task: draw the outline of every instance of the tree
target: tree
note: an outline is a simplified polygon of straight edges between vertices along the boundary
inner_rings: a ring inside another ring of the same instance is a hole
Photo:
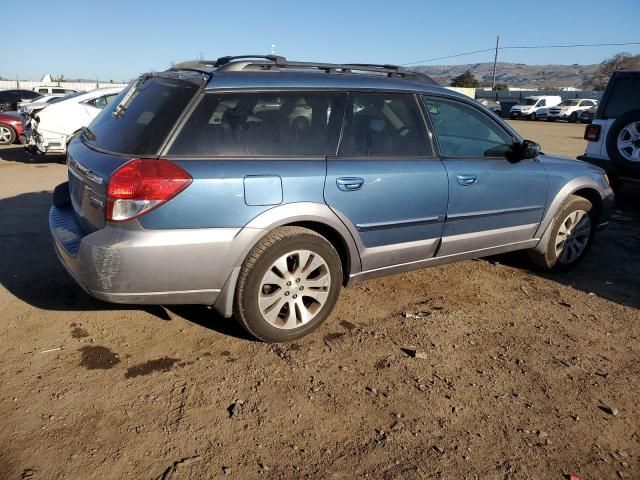
[[[497,91],[508,91],[509,89],[507,84],[503,83],[497,83],[495,86],[494,90]]]
[[[463,74],[453,78],[451,81],[450,86],[454,87],[479,88],[479,82],[470,70],[466,70]]]
[[[636,69],[640,68],[640,55],[632,55],[626,52],[620,52],[609,58],[604,60],[600,63],[593,76],[590,80],[588,79],[583,83],[583,87],[589,87],[595,90],[603,90],[612,74],[617,70],[628,69]]]

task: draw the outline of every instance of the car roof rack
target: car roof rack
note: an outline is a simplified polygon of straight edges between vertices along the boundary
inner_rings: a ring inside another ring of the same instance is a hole
[[[238,56],[227,56],[221,57],[214,61],[202,60],[198,63],[202,65],[212,66],[219,71],[267,71],[285,69],[293,69],[298,70],[307,69],[323,71],[327,73],[373,73],[393,78],[405,78],[435,85],[438,85],[430,76],[414,71],[408,71],[401,66],[385,64],[351,63],[343,64],[289,61],[285,57],[273,55],[242,55]]]

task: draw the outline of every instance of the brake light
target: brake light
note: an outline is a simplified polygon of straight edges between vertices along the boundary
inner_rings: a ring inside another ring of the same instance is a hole
[[[117,222],[131,220],[165,203],[177,195],[191,184],[192,178],[187,172],[174,163],[167,160],[155,159],[134,159],[121,166],[110,177],[107,186],[107,197],[106,220]]]
[[[594,141],[594,142],[599,140],[601,130],[601,126],[596,124],[589,124],[591,125],[587,125],[585,131],[584,135],[584,139],[590,141]]]

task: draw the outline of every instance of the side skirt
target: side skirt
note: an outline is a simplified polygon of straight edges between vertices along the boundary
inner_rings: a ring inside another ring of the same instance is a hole
[[[511,243],[504,245],[455,254],[431,258],[363,271],[356,274],[350,275],[347,285],[353,285],[361,281],[373,278],[416,270],[455,262],[470,259],[478,258],[519,250],[533,248],[538,244],[540,239],[537,238],[529,240]]]

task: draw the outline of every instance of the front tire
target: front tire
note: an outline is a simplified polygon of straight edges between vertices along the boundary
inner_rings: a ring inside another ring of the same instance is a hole
[[[570,122],[568,123],[576,123],[578,118],[576,113],[574,112],[572,112],[569,117],[568,121]]]
[[[533,121],[537,120],[537,116],[535,112],[534,112],[530,114],[528,118],[529,120]]]
[[[268,342],[284,342],[297,339],[313,331],[329,316],[338,299],[343,279],[342,265],[338,254],[332,244],[316,232],[302,227],[281,227],[267,234],[251,251],[243,263],[238,280],[234,302],[234,316],[249,333],[261,340]]]
[[[572,195],[567,198],[550,224],[551,232],[543,251],[530,250],[529,255],[533,263],[544,270],[553,271],[565,271],[574,267],[582,260],[589,250],[592,244],[595,232],[595,223],[592,217],[593,205],[586,198]]]
[[[10,145],[14,143],[16,138],[16,134],[12,127],[8,125],[4,124],[0,124],[0,145]]]

